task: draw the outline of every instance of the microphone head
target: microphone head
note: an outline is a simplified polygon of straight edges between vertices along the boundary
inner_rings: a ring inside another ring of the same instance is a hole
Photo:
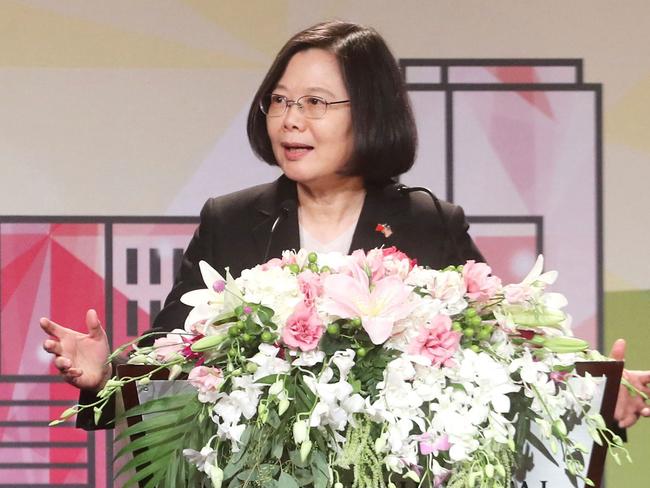
[[[291,212],[297,208],[297,204],[296,200],[292,199],[288,199],[283,201],[282,201],[280,205],[280,208],[283,213],[287,214]]]
[[[401,183],[393,183],[384,187],[383,191],[384,195],[390,198],[400,197],[406,194],[408,187]]]

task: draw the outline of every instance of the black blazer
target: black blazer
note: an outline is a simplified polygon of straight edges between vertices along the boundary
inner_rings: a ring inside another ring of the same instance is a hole
[[[165,330],[182,328],[190,308],[180,302],[181,295],[191,290],[205,287],[198,266],[199,260],[205,260],[222,274],[227,266],[236,278],[242,270],[260,264],[265,258],[280,257],[283,250],[300,248],[297,209],[297,197],[296,184],[282,175],[275,182],[254,187],[208,200],[202,209],[200,223],[185,253],[177,280],[154,324],[154,328]],[[439,269],[452,264],[460,264],[469,259],[485,261],[467,232],[468,226],[462,208],[445,202],[441,202],[442,216],[428,194],[418,192],[403,194],[397,191],[395,183],[368,187],[366,196],[349,251],[395,246],[420,264]],[[389,237],[375,230],[378,223],[390,225],[393,234]],[[279,216],[280,218],[271,236],[271,228]],[[270,251],[265,257],[267,245]]]
[[[227,266],[236,278],[243,270],[262,263],[265,258],[280,257],[283,250],[300,248],[297,209],[297,195],[296,184],[282,175],[276,181],[208,200],[202,209],[200,223],[184,255],[177,279],[153,325],[154,330],[170,331],[182,327],[191,308],[180,302],[181,295],[189,291],[205,287],[199,269],[199,261],[204,260],[223,274]],[[394,183],[369,186],[349,250],[395,246],[422,265],[440,269],[452,264],[460,264],[469,259],[485,261],[467,232],[468,226],[462,208],[444,201],[440,202],[442,214],[438,211],[431,198],[425,193],[401,194]],[[114,416],[114,404],[110,402],[96,426],[91,410],[84,410],[77,417],[77,426],[89,430],[105,428]],[[81,391],[80,404],[89,404],[97,400],[95,392]],[[379,223],[390,225],[393,234],[389,237],[375,230]],[[141,344],[150,345],[154,340],[150,337]],[[271,228],[281,215],[272,236]]]

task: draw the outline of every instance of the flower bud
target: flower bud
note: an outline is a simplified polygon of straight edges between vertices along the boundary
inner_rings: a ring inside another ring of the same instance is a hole
[[[567,433],[567,429],[565,423],[560,419],[558,419],[553,422],[552,429],[553,434],[557,437],[562,438],[566,437]]]
[[[301,420],[293,423],[293,435],[294,441],[297,445],[302,443],[309,439],[309,428],[306,420]]]
[[[284,398],[279,401],[278,408],[278,413],[281,417],[285,412],[289,408],[290,404],[289,400],[285,398]]]
[[[106,383],[103,389],[106,390],[114,390],[122,387],[123,383],[122,381],[116,379],[110,378]]]
[[[595,423],[598,428],[602,430],[606,429],[606,425],[603,418],[600,414],[594,414],[591,418]]]
[[[580,452],[584,453],[588,453],[589,452],[585,445],[579,442],[576,442],[574,445],[575,449]]]
[[[131,356],[130,356],[127,362],[127,364],[143,365],[148,363],[149,359],[148,356],[141,354],[135,354]]]
[[[484,471],[486,476],[491,479],[492,478],[494,477],[495,469],[493,465],[489,463],[485,466]]]
[[[306,440],[308,441],[303,442],[300,449],[300,458],[303,463],[308,459],[312,447],[312,443],[310,440]]]
[[[548,337],[544,342],[544,347],[556,353],[573,353],[586,350],[589,346],[588,342],[574,337]]]
[[[387,434],[385,433],[384,433],[375,440],[374,447],[375,453],[380,454],[384,449],[386,445],[387,438]]]
[[[222,343],[226,338],[225,333],[220,335],[207,336],[198,340],[191,345],[190,349],[194,352],[202,352],[216,347]]]
[[[175,380],[182,372],[182,366],[178,364],[174,364],[170,369],[168,380],[173,381],[171,380]]]
[[[210,471],[210,479],[212,484],[212,488],[221,488],[224,476],[223,470],[221,468],[217,467],[213,467]]]
[[[284,383],[282,380],[278,380],[274,383],[273,383],[269,389],[269,395],[279,395],[284,389]]]
[[[404,476],[404,478],[410,479],[415,482],[418,483],[420,482],[420,478],[418,474],[414,471],[413,470],[409,470]]]
[[[93,409],[94,413],[94,421],[96,425],[99,424],[99,421],[102,414],[102,409],[98,407],[94,407]]]
[[[67,409],[62,413],[61,412],[60,419],[62,420],[66,419],[74,415],[78,412],[77,406],[74,406]]]
[[[338,482],[334,484],[334,488],[344,488],[342,483],[340,482]]]

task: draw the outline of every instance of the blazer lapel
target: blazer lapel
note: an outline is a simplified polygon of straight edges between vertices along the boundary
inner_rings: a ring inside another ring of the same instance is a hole
[[[297,210],[297,195],[295,183],[284,176],[281,176],[261,194],[254,203],[255,211],[255,222],[252,228],[252,233],[261,262],[264,257],[268,245],[269,250],[267,258],[280,257],[283,250],[290,249],[299,249],[300,245]],[[278,221],[272,233],[272,228],[277,219]]]
[[[390,234],[390,230],[400,222],[400,213],[404,213],[406,200],[398,192],[389,190],[393,186],[383,187],[369,186],[358,222],[354,232],[349,252],[361,249],[367,251],[374,248],[394,246],[394,236]],[[389,227],[383,232],[377,229],[378,223]]]

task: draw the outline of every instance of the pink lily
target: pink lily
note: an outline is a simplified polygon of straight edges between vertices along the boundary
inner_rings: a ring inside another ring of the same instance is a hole
[[[394,324],[409,315],[416,305],[409,300],[411,289],[396,276],[388,276],[371,283],[367,273],[354,262],[349,269],[352,275],[334,274],[326,277],[323,284],[325,300],[323,304],[323,311],[332,315],[342,318],[361,318],[362,326],[366,331],[374,345],[382,344],[391,336]]]

